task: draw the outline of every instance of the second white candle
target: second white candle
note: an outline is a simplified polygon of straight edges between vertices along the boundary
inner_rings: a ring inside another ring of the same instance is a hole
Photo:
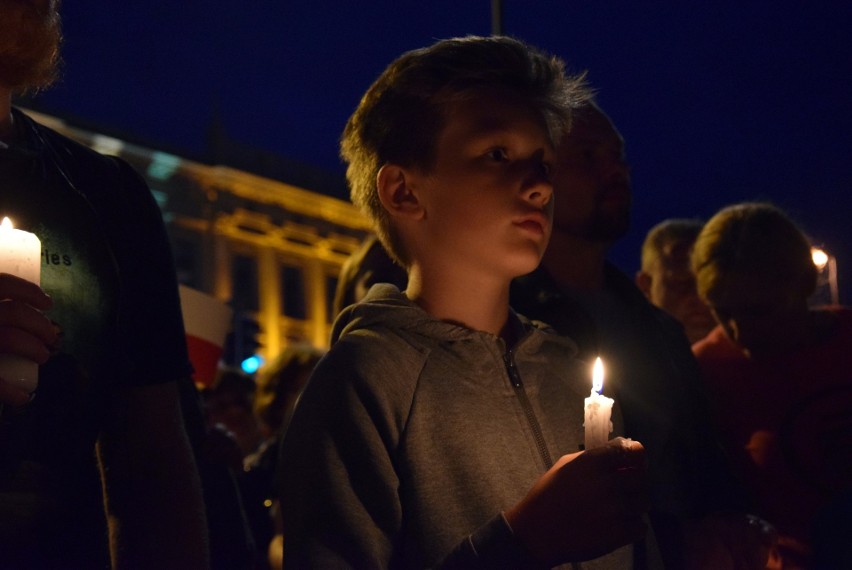
[[[584,400],[584,432],[585,440],[584,445],[586,450],[605,445],[613,428],[611,420],[611,414],[614,400],[601,394],[603,387],[604,372],[602,360],[599,356],[595,361],[592,376],[592,388],[590,396]]]

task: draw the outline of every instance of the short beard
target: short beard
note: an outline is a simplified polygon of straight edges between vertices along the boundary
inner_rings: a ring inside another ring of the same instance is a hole
[[[612,243],[620,239],[626,235],[629,229],[630,221],[630,217],[629,208],[625,208],[625,210],[614,215],[609,215],[596,209],[592,216],[587,222],[581,232],[581,236],[589,241]]]
[[[559,233],[590,242],[610,244],[615,242],[626,235],[630,224],[630,206],[626,207],[621,211],[609,213],[602,210],[599,204],[595,204],[593,211],[583,220],[569,224],[561,223],[558,218],[554,220],[554,233]]]
[[[58,75],[59,49],[62,39],[60,18],[57,11],[58,1],[48,0],[43,7],[35,6],[31,0],[0,0],[0,84],[18,92],[35,91],[47,87],[53,83]]]

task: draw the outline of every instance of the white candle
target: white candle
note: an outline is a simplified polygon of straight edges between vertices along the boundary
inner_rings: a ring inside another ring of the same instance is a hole
[[[590,397],[585,399],[584,416],[585,440],[585,450],[605,445],[613,428],[611,421],[611,415],[614,399],[602,395],[604,373],[601,358],[597,357],[593,367],[593,383]]]
[[[0,272],[14,275],[36,284],[40,284],[41,252],[41,242],[34,234],[14,228],[9,218],[4,217],[0,226]],[[36,389],[38,382],[38,364],[30,360],[14,355],[0,354],[0,376],[6,381],[16,384],[28,393]]]

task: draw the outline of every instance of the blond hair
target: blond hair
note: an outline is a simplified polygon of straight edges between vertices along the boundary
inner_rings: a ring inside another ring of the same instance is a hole
[[[769,203],[756,202],[732,205],[721,210],[707,222],[695,242],[692,257],[692,265],[696,278],[699,295],[706,300],[709,293],[714,290],[731,274],[759,275],[764,278],[782,282],[787,281],[800,284],[804,299],[816,288],[817,272],[812,260],[810,243],[807,237],[783,211]]]

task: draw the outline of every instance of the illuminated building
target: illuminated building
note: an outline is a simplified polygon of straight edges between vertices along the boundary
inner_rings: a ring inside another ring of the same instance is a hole
[[[179,282],[209,294],[231,305],[239,315],[253,319],[259,324],[259,355],[267,360],[275,356],[288,342],[306,341],[318,347],[327,347],[332,319],[331,307],[339,270],[344,261],[358,246],[369,229],[369,223],[351,203],[229,167],[207,165],[72,127],[50,116],[27,111],[39,122],[102,153],[120,156],[145,177],[161,208],[172,243]]]

